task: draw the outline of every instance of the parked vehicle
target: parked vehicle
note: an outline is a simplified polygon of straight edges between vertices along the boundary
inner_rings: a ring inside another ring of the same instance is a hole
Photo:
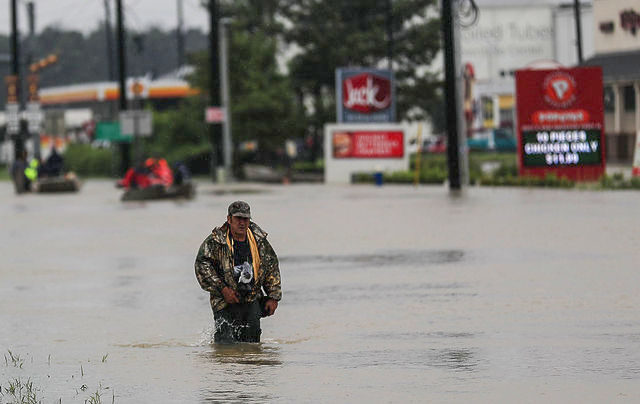
[[[421,153],[444,153],[446,150],[446,136],[442,135],[432,135],[422,139]],[[418,152],[417,138],[411,138],[407,147],[407,152],[410,154],[414,154]]]
[[[428,146],[426,150],[427,152],[432,153],[444,153],[446,152],[447,144],[447,140],[446,136],[442,135],[441,135],[434,137],[431,142]]]
[[[517,147],[517,142],[512,130],[509,128],[495,128],[483,130],[474,133],[472,137],[467,140],[467,143],[469,150],[483,151],[515,151]]]
[[[414,154],[418,152],[418,142],[416,137],[410,138],[407,147],[407,152],[410,154]],[[423,153],[426,152],[430,145],[434,142],[435,138],[432,136],[427,136],[422,138],[422,145],[421,150]]]

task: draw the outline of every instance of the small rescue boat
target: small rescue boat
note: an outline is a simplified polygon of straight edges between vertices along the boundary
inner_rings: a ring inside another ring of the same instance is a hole
[[[182,198],[187,199],[191,199],[195,197],[195,185],[191,182],[187,182],[182,184],[174,184],[167,187],[159,184],[150,186],[143,188],[130,188],[125,191],[121,197],[121,201],[141,201],[148,200],[171,199],[178,199]]]
[[[81,185],[77,177],[71,173],[63,176],[47,177],[39,178],[32,183],[31,187],[33,192],[46,193],[61,193],[78,192]]]

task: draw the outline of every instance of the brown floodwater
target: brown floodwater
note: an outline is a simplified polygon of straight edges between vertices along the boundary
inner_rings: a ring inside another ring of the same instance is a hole
[[[451,197],[445,187],[282,185],[240,184],[224,188],[201,182],[194,201],[119,202],[120,193],[110,181],[88,181],[78,194],[15,196],[9,182],[0,182],[0,386],[3,390],[16,380],[31,381],[38,398],[47,403],[83,402],[98,394],[104,403],[311,402],[623,402],[640,401],[640,236],[639,193],[471,187],[462,197]],[[265,229],[280,259],[284,296],[275,316],[263,320],[261,344],[213,345],[212,316],[207,294],[197,284],[192,266],[198,246],[214,226],[223,223],[228,204],[237,198],[250,202],[255,221]],[[0,402],[12,402],[6,392]]]

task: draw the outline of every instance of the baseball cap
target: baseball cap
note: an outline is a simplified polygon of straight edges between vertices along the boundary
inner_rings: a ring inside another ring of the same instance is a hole
[[[250,208],[249,204],[243,201],[235,201],[229,205],[228,210],[228,216],[235,216],[247,218],[251,218]]]

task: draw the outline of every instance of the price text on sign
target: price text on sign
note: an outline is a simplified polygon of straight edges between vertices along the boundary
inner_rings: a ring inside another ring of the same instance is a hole
[[[601,131],[597,129],[595,130],[560,130],[538,131],[523,131],[522,135],[523,159],[523,164],[528,167],[540,167],[561,165],[596,164],[601,164],[601,154],[600,145]]]

